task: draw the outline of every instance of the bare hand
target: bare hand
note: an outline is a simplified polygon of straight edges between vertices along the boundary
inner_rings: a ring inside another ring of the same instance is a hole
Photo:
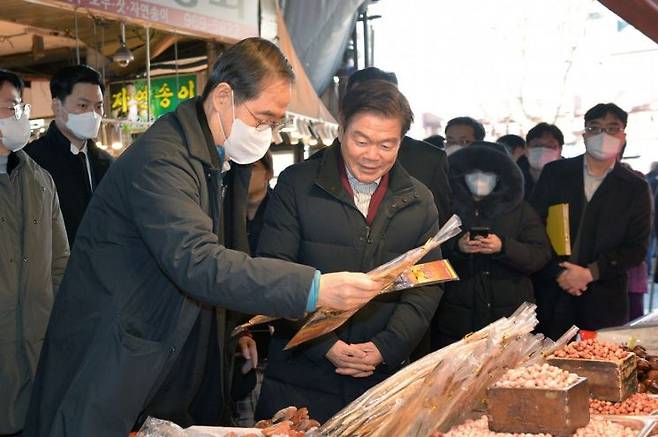
[[[317,305],[319,307],[329,308],[346,311],[356,309],[362,306],[373,298],[383,286],[381,284],[373,280],[363,273],[340,272],[336,273],[323,274],[321,277]]]
[[[367,353],[361,350],[353,345],[349,345],[339,339],[327,353],[326,357],[336,368],[336,373],[343,375],[357,377],[363,377],[370,376],[373,372],[376,366],[364,362],[367,358]]]
[[[480,244],[480,248],[477,253],[488,254],[492,254],[499,253],[502,249],[502,241],[497,235],[493,234],[489,234],[486,238],[481,236],[476,237],[476,241]]]
[[[565,262],[558,264],[565,270],[558,276],[557,281],[560,287],[571,295],[577,296],[581,296],[583,292],[587,290],[587,285],[593,281],[593,277],[591,271],[587,268],[582,267],[578,265],[567,262]]]
[[[247,360],[243,366],[241,370],[243,374],[247,373],[251,370],[256,368],[258,364],[258,353],[255,340],[248,335],[244,335],[239,338],[238,343],[240,349],[243,357]]]
[[[480,245],[479,241],[475,240],[470,240],[470,232],[466,232],[458,241],[458,246],[461,252],[468,254],[476,253],[480,250]]]

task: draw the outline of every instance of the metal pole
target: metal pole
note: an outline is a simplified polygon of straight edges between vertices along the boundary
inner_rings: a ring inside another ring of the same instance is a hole
[[[150,47],[150,28],[146,26],[146,63],[147,85],[147,120],[150,124],[151,120],[151,70]]]
[[[178,39],[176,36],[176,39],[174,43],[174,51],[175,67],[176,87],[177,93],[180,88],[179,80],[179,76],[178,55]]]
[[[353,49],[353,53],[354,67],[355,71],[359,69],[358,64],[358,37],[357,33],[356,22],[352,33]]]
[[[369,51],[370,53],[369,44],[369,36],[368,21],[367,8],[362,15],[363,24],[364,54],[364,65],[366,68],[371,66],[369,58]]]
[[[101,44],[100,48],[101,54],[104,46],[105,38],[104,40],[105,34],[105,22],[102,22],[101,33]],[[105,59],[103,55],[102,60],[102,79],[104,83],[106,78],[105,63]]]
[[[76,44],[76,60],[77,64],[80,64],[80,46],[79,42],[78,23],[78,17],[77,8],[75,8],[74,13],[75,32]]]

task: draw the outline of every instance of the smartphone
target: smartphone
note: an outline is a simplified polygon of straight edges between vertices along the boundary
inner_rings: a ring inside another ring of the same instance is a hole
[[[475,240],[477,236],[482,236],[480,237],[486,238],[488,237],[490,232],[490,228],[488,227],[471,227],[469,231],[470,235],[470,240]]]

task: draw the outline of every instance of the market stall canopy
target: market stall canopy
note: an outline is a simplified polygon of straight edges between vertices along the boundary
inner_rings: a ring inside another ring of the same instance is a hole
[[[32,3],[55,6],[73,11],[103,16],[110,19],[123,20],[127,22],[171,32],[176,32],[199,37],[217,39],[230,43],[252,36],[258,36],[258,0],[243,0],[231,2],[223,1],[141,0],[123,0],[119,1],[97,0],[26,0]]]
[[[317,95],[295,51],[284,20],[279,10],[276,13],[278,40],[279,46],[286,56],[291,64],[296,75],[296,81],[291,102],[288,109],[292,113],[335,125],[336,121],[332,115],[327,109]]]
[[[658,44],[658,0],[599,0],[602,4],[650,38]]]

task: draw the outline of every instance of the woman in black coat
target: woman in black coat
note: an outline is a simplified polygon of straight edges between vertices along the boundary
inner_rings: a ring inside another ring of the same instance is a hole
[[[550,258],[550,248],[544,227],[535,211],[523,199],[523,177],[516,164],[493,143],[479,142],[451,155],[449,161],[451,186],[454,194],[453,201],[454,212],[461,217],[465,233],[448,244],[444,251],[459,275],[460,281],[446,284],[445,293],[435,316],[433,334],[433,347],[438,348],[448,345],[502,317],[511,315],[523,301],[533,301],[533,288],[529,276],[543,267]],[[479,232],[473,228],[483,228]]]

